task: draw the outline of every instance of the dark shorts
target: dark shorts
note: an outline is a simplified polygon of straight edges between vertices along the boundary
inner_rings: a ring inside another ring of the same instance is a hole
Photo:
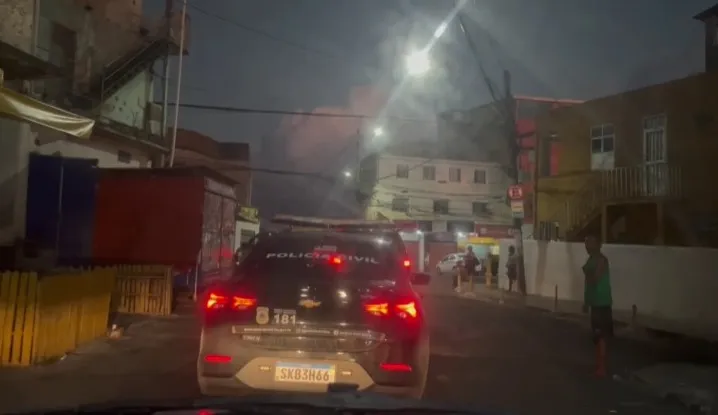
[[[600,338],[609,338],[613,336],[614,332],[614,326],[612,314],[612,308],[609,306],[599,306],[597,307],[591,307],[590,313],[591,321],[591,327],[595,342]]]

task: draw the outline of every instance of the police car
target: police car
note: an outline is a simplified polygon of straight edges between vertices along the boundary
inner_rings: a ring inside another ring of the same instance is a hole
[[[260,238],[236,268],[233,278],[210,287],[201,298],[203,322],[197,367],[198,383],[203,394],[213,396],[237,395],[271,391],[321,393],[336,385],[418,398],[424,392],[429,364],[429,335],[421,300],[411,286],[429,284],[428,274],[412,273],[405,256],[396,245],[383,239],[387,232],[351,231],[331,226],[310,231],[291,230],[273,233]]]

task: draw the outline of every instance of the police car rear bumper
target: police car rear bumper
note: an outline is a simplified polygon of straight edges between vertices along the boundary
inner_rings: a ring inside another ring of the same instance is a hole
[[[403,345],[387,343],[360,352],[289,350],[276,350],[246,345],[231,336],[213,339],[211,334],[203,332],[197,367],[198,381],[205,394],[222,394],[222,390],[236,390],[233,394],[255,391],[326,392],[328,385],[319,383],[285,382],[276,380],[277,368],[283,364],[331,365],[334,371],[334,383],[355,384],[359,390],[369,390],[381,386],[397,388],[412,387],[421,383],[426,372],[428,361],[424,360],[421,351],[428,349],[428,338],[416,345]],[[400,371],[389,371],[381,368],[381,364],[388,361],[405,363],[412,370]],[[395,352],[402,349],[401,355]]]

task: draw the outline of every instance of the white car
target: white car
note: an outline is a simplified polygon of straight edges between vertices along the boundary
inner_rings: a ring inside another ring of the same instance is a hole
[[[454,273],[458,267],[459,263],[463,258],[464,254],[462,253],[453,253],[447,255],[438,262],[436,266],[436,270],[437,274],[441,275],[447,273]]]
[[[445,256],[436,266],[436,272],[440,275],[448,273],[454,274],[458,268],[461,264],[466,253],[453,253]],[[479,262],[476,267],[476,271],[480,273],[482,265]]]

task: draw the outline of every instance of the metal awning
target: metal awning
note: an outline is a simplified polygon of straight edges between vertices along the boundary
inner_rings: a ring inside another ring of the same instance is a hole
[[[50,77],[56,77],[64,75],[61,68],[38,57],[24,51],[10,44],[0,41],[0,67],[4,72],[4,78],[11,81],[20,79],[24,80],[39,79]]]

